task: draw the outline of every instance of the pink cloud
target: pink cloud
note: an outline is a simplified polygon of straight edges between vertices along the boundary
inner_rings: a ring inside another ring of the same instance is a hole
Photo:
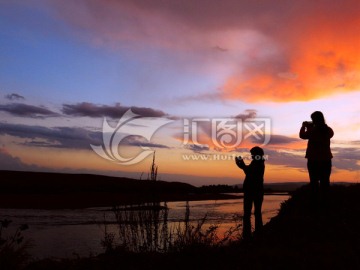
[[[219,86],[225,99],[237,99],[253,102],[264,100],[279,101],[310,100],[338,92],[358,90],[360,86],[360,77],[357,72],[360,67],[360,58],[357,51],[360,44],[359,32],[360,22],[358,18],[359,2],[354,0],[336,1],[247,1],[231,0],[221,1],[207,0],[187,1],[105,0],[87,0],[58,4],[54,4],[60,18],[69,23],[77,33],[90,40],[94,44],[117,50],[125,50],[136,55],[139,51],[160,50],[164,52],[164,61],[175,62],[181,58],[183,66],[197,66],[197,71],[209,72],[224,77],[224,84]]]

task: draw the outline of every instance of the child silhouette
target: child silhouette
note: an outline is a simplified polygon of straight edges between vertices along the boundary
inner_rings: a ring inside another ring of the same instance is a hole
[[[264,152],[262,148],[255,146],[250,151],[252,159],[251,163],[247,166],[241,157],[236,157],[235,161],[237,166],[243,170],[245,174],[245,179],[243,184],[244,200],[243,205],[244,209],[243,222],[243,238],[247,239],[251,237],[251,213],[253,204],[254,204],[255,224],[255,232],[260,232],[263,226],[261,207],[262,209],[263,196],[264,192],[263,190],[264,174],[265,170],[264,157]]]

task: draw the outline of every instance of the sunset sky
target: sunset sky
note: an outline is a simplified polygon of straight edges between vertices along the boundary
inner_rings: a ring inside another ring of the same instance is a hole
[[[244,122],[260,118],[270,120],[270,126],[265,135],[270,137],[270,142],[263,147],[267,156],[265,182],[287,182],[308,181],[305,155],[306,141],[299,139],[298,134],[302,122],[310,119],[311,113],[320,109],[335,132],[331,146],[334,155],[331,181],[356,182],[360,180],[360,35],[360,2],[355,0],[331,1],[294,1],[196,0],[192,1],[136,0],[76,0],[72,1],[48,0],[0,0],[0,169],[102,174],[145,179],[151,163],[151,155],[134,165],[124,165],[102,158],[93,151],[91,145],[101,146],[104,116],[113,128],[128,109],[150,121],[160,118],[168,123],[158,129],[150,139],[132,136],[125,139],[119,146],[119,153],[125,157],[133,157],[141,152],[140,144],[156,151],[156,159],[161,180],[186,182],[196,185],[241,183],[245,177],[231,158],[235,155],[246,155],[251,147],[260,143],[252,138],[242,140],[237,147],[230,149],[218,149],[210,137],[211,127],[204,121],[198,125],[200,146],[192,142],[184,144],[184,122],[196,119],[236,119]]]

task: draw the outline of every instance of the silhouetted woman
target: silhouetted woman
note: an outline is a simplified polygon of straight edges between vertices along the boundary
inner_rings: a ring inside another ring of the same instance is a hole
[[[255,225],[255,231],[257,232],[261,231],[263,225],[261,207],[262,209],[263,196],[264,192],[263,190],[264,174],[265,170],[264,157],[264,152],[262,148],[255,146],[250,151],[252,159],[251,164],[246,165],[241,157],[238,157],[235,159],[237,166],[243,170],[245,174],[245,179],[243,185],[244,199],[243,234],[243,238],[248,239],[251,235],[251,216],[252,206],[254,203]]]
[[[310,184],[314,195],[317,193],[319,188],[319,181],[320,183],[320,189],[325,192],[326,192],[330,184],[330,179],[332,164],[332,155],[330,147],[330,140],[334,134],[333,130],[328,126],[326,125],[325,120],[323,113],[319,111],[314,111],[311,115],[312,122],[303,122],[299,134],[300,138],[308,140],[307,151],[306,149],[307,166],[310,180]]]

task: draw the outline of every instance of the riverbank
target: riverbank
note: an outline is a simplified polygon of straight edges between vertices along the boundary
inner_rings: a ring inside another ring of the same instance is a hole
[[[157,201],[165,202],[212,200],[221,200],[242,198],[241,188],[233,186],[219,185],[209,186],[197,187],[186,183],[178,182],[171,182],[156,180],[139,180],[121,177],[113,177],[101,175],[33,172],[5,171],[0,171],[0,208],[15,209],[75,209],[97,207],[108,207],[122,205],[126,205]],[[288,184],[279,184],[269,185],[265,190],[266,194],[284,194],[287,188],[292,188],[291,182]],[[225,193],[223,186],[227,188]]]
[[[358,256],[360,249],[360,220],[358,216],[360,189],[360,185],[352,185],[348,186],[331,186],[327,202],[320,200],[316,208],[310,204],[310,195],[308,185],[295,191],[290,199],[283,204],[278,215],[265,225],[262,235],[256,235],[250,242],[236,241],[229,245],[220,247],[198,246],[188,247],[180,252],[164,253],[134,253],[122,251],[86,258],[81,258],[73,260],[45,260],[34,262],[27,265],[26,269],[141,269],[310,269],[360,269],[360,260]]]

